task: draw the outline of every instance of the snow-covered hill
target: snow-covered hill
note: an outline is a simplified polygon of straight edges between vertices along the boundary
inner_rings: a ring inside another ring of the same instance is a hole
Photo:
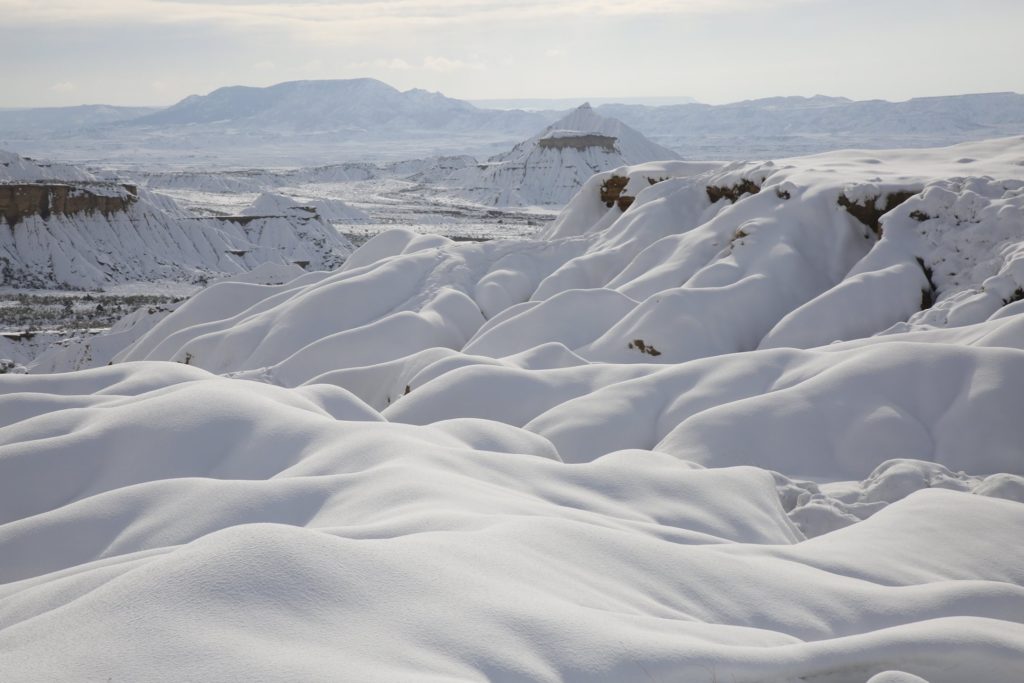
[[[200,218],[179,208],[170,198],[131,185],[98,181],[91,175],[73,166],[35,162],[4,152],[0,180],[0,285],[17,287],[95,289],[118,283],[143,280],[205,280],[219,275],[241,273],[265,262],[298,264],[315,269],[330,269],[339,266],[351,251],[351,245],[328,223],[343,214],[348,221],[363,214],[338,202],[316,202],[311,206],[279,196],[264,196],[242,216]]]
[[[684,161],[654,162],[608,170],[589,180],[545,234],[533,240],[462,243],[395,229],[366,242],[335,272],[306,273],[280,285],[218,282],[160,318],[122,325],[114,365],[80,372],[0,378],[0,671],[12,680],[106,677],[129,680],[380,680],[695,681],[873,683],[1007,683],[1024,673],[1024,420],[1024,137],[925,150],[849,151],[697,170]]]
[[[679,158],[675,152],[655,144],[620,121],[597,115],[589,104],[585,104],[507,152],[493,157],[485,163],[457,170],[443,181],[442,185],[454,190],[458,195],[486,205],[516,206],[531,205],[563,206],[593,174],[628,164]]]

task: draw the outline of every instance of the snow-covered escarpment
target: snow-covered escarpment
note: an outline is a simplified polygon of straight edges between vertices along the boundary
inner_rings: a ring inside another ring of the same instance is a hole
[[[125,345],[110,366],[63,374],[0,378],[0,672],[15,681],[97,677],[175,679],[358,680],[704,681],[1006,683],[1024,674],[1024,425],[1019,416],[1024,374],[1024,137],[927,150],[854,151],[701,169],[680,160],[618,167],[590,178],[544,235],[532,240],[465,243],[393,229],[366,242],[337,271],[308,273],[272,286],[232,280],[212,285],[165,315],[118,328]]]
[[[485,163],[455,171],[442,184],[454,190],[461,196],[486,205],[564,205],[594,173],[609,170],[623,165],[678,158],[677,154],[648,140],[641,134],[617,120],[598,116],[589,104],[585,104],[507,152],[491,158]]]
[[[244,216],[198,217],[178,207],[172,199],[132,185],[97,181],[85,172],[74,173],[75,168],[33,164],[23,159],[9,164],[24,181],[0,182],[0,285],[21,287],[95,289],[122,282],[145,280],[193,280],[244,272],[262,263],[297,264],[314,269],[330,269],[339,266],[351,251],[351,245],[327,222],[341,214],[352,218],[360,212],[331,202],[290,211],[286,197],[271,202],[272,206],[254,205]],[[45,177],[53,169],[64,180]]]
[[[74,165],[41,161],[21,156],[11,152],[0,150],[0,183],[36,182],[45,180],[64,181],[94,181],[98,179],[90,173]]]

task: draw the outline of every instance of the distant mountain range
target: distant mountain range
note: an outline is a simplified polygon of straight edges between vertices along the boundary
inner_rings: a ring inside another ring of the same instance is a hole
[[[126,124],[141,126],[165,126],[207,124],[304,131],[335,131],[356,133],[373,130],[418,131],[445,131],[490,130],[517,134],[533,130],[548,118],[540,114],[516,110],[510,111],[480,109],[467,102],[419,89],[400,91],[380,81],[367,78],[347,80],[294,81],[263,88],[236,86],[221,88],[205,96],[191,96],[166,109],[131,120]]]
[[[81,105],[68,107],[0,109],[0,130],[7,133],[25,131],[52,132],[90,128],[134,119],[160,111],[160,107],[124,107],[108,105]]]
[[[474,99],[468,101],[478,107],[489,109],[520,109],[532,111],[559,111],[578,107],[585,103],[597,106],[604,104],[620,104],[654,106],[660,106],[686,104],[698,102],[694,98],[685,96],[671,97],[587,97],[565,98],[516,98]]]
[[[618,118],[660,143],[692,155],[704,149],[727,153],[731,147],[746,153],[762,148],[772,156],[782,153],[794,154],[846,147],[876,148],[938,146],[969,140],[1005,136],[1024,132],[1024,95],[1008,92],[921,98],[900,102],[877,100],[856,101],[840,97],[781,97],[752,100],[723,105],[689,104],[656,107],[639,105],[608,104],[597,108],[603,115]],[[742,153],[727,156],[748,156]]]
[[[204,165],[305,165],[363,159],[398,159],[447,154],[492,155],[566,115],[569,109],[492,109],[418,89],[401,91],[374,79],[292,81],[264,88],[233,86],[190,97],[163,109],[94,105],[64,108],[0,110],[0,148],[61,159],[117,164],[152,163]],[[857,101],[839,97],[775,97],[723,105],[606,103],[594,108],[601,115],[618,119],[657,143],[689,158],[765,158],[810,153],[845,147],[877,148],[934,146],[1024,132],[1024,95],[1011,92],[911,99],[905,102]],[[557,106],[559,100],[534,101]]]

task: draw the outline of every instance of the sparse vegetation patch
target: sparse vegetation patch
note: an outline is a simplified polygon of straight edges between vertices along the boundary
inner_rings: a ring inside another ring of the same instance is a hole
[[[19,292],[0,294],[0,331],[6,335],[13,334],[23,335],[42,330],[75,330],[107,328],[124,316],[140,308],[148,307],[151,314],[159,311],[169,304],[181,301],[181,297],[158,295],[119,295],[100,293],[82,295],[72,294],[39,294]]]
[[[848,198],[845,193],[839,196],[837,203],[860,222],[871,230],[875,235],[880,237],[882,233],[880,222],[880,217],[895,208],[917,193],[912,191],[898,191],[886,194],[883,208],[877,208],[878,196],[870,197],[862,201],[853,201]]]
[[[660,356],[661,352],[656,349],[653,345],[645,343],[643,339],[636,339],[628,344],[628,348],[638,350],[643,353],[653,356]]]
[[[706,186],[706,192],[709,199],[713,204],[723,198],[727,198],[732,203],[738,201],[743,195],[750,194],[757,194],[761,190],[760,186],[748,179],[743,179],[742,181],[732,186]]]
[[[926,310],[931,308],[935,303],[937,292],[937,288],[933,280],[933,270],[925,264],[922,258],[917,257],[916,260],[925,276],[927,280],[929,287],[922,290],[921,301],[921,310]]]
[[[625,211],[633,202],[635,197],[621,194],[628,184],[630,178],[623,176],[613,175],[604,181],[601,186],[600,193],[601,200],[609,208],[617,204],[621,211]]]

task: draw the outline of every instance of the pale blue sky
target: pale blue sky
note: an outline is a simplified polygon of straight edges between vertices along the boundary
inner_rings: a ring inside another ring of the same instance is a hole
[[[1,107],[80,104],[169,104],[185,96],[232,84],[267,85],[287,80],[373,76],[402,89],[420,87],[463,98],[692,96],[709,104],[776,95],[833,95],[900,100],[918,96],[1011,90],[1024,93],[1024,3],[1020,0],[510,0],[342,0],[0,0],[0,27],[3,35]]]

